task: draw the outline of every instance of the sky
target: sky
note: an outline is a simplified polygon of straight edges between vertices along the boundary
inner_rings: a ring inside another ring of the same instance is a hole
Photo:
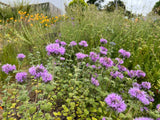
[[[127,10],[133,11],[131,12],[138,14],[143,14],[144,16],[148,14],[152,9],[155,4],[158,0],[121,0],[125,3]],[[66,12],[64,12],[65,10],[64,3],[67,4],[71,1],[73,0],[23,0],[31,3],[37,3],[50,2],[62,10],[62,14]],[[13,2],[17,2],[16,3],[20,1],[23,1],[21,0],[0,0],[1,2],[13,4]],[[106,1],[102,4],[104,5],[108,3],[110,2],[108,1],[114,1],[112,0],[104,0]],[[86,1],[88,0],[84,0]]]

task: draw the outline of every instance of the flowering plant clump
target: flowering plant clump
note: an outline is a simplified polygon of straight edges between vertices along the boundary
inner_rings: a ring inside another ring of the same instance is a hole
[[[110,59],[112,58],[102,57],[99,59],[100,64],[102,64],[102,66],[106,67],[106,69],[113,66],[113,61]]]
[[[18,58],[21,62],[26,56],[23,54],[21,53],[17,55],[17,60]]]
[[[146,116],[150,118],[156,119],[160,117],[159,112],[159,104],[156,108],[152,106],[152,102],[154,102],[153,93],[151,90],[151,84],[148,82],[140,82],[139,79],[143,78],[144,80],[146,74],[141,70],[131,70],[124,66],[125,60],[131,55],[126,50],[120,50],[121,57],[111,58],[107,53],[107,52],[111,54],[104,46],[99,46],[88,52],[83,50],[83,48],[88,46],[87,41],[80,41],[79,46],[73,47],[78,44],[74,41],[68,44],[57,39],[55,42],[46,46],[46,62],[41,62],[39,52],[36,52],[35,58],[29,57],[31,59],[30,66],[28,69],[28,73],[23,71],[23,67],[18,67],[17,71],[14,65],[7,64],[2,66],[2,71],[9,75],[6,79],[8,85],[3,87],[4,91],[3,103],[4,109],[3,117],[7,119],[30,119],[37,120],[41,119],[48,120],[96,120],[101,120],[117,119],[124,120],[143,119],[143,117],[139,118],[137,116]],[[101,40],[101,45],[105,45],[107,44],[106,40]],[[22,60],[18,66],[23,65]],[[9,73],[14,71],[15,75]]]
[[[88,57],[88,55],[81,53],[76,53],[76,56],[78,60],[81,60],[85,58],[86,57]]]
[[[106,48],[101,46],[100,49],[100,53],[104,55],[107,55],[107,51],[108,51]]]
[[[29,73],[36,78],[37,78],[41,77],[44,73],[48,72],[46,68],[41,64],[41,65],[34,66],[30,68],[29,69]]]
[[[125,111],[127,106],[126,105],[122,99],[121,96],[118,95],[114,93],[109,94],[105,99],[105,102],[112,108],[116,111],[120,113],[121,112]]]
[[[80,44],[78,45],[85,47],[89,46],[88,45],[86,41],[82,41],[78,43]]]
[[[65,48],[64,47],[59,45],[58,43],[53,43],[55,44],[51,44],[47,45],[46,50],[48,53],[48,55],[64,55],[65,53]]]
[[[107,40],[105,39],[100,39],[100,42],[103,44],[107,44]]]
[[[153,120],[155,119],[144,117],[140,117],[138,118],[133,119],[135,120]]]
[[[99,55],[93,52],[92,53],[91,51],[89,56],[93,62],[95,62],[99,59]]]
[[[159,103],[156,107],[159,112],[160,110],[160,105]]]
[[[6,74],[10,74],[9,73],[14,71],[15,69],[16,71],[16,66],[14,65],[8,64],[6,64],[2,66],[2,71],[6,73]]]
[[[17,73],[15,77],[18,82],[22,82],[26,80],[27,78],[27,73],[25,72],[20,72],[18,73]]]
[[[125,51],[127,50],[120,49],[119,52],[123,57],[129,58],[131,56],[130,52]]]
[[[78,44],[74,41],[73,41],[71,42],[70,43],[71,48],[72,47],[77,45]]]

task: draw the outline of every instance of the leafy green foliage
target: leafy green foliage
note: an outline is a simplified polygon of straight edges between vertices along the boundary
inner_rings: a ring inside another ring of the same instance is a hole
[[[157,2],[156,2],[152,10],[153,12],[159,15],[160,15],[160,1],[159,1]]]
[[[106,9],[107,11],[112,12],[115,10],[116,10],[116,5],[117,2],[117,6],[118,8],[117,9],[122,9],[125,10],[126,8],[124,3],[120,0],[113,0],[115,1],[111,1],[107,4]]]
[[[84,7],[87,7],[88,6],[86,2],[83,0],[74,0],[70,2],[69,5],[70,6],[75,6],[80,5]]]

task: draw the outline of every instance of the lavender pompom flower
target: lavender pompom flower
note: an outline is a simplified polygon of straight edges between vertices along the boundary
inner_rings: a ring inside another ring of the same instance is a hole
[[[148,99],[147,98],[146,92],[142,91],[138,88],[130,88],[128,93],[132,96],[130,97],[135,97],[136,98],[140,101],[145,105],[148,105],[150,103]]]
[[[108,51],[106,48],[101,46],[100,49],[100,53],[104,55],[107,55],[107,51]]]
[[[152,96],[148,95],[147,96],[146,98],[151,102],[154,102],[154,98]]]
[[[107,44],[107,40],[105,39],[100,39],[100,42],[103,44]]]
[[[102,120],[106,120],[105,116],[104,118],[103,116]]]
[[[21,53],[17,55],[17,59],[21,61],[26,57],[24,54]]]
[[[91,65],[88,63],[87,62],[86,67],[89,67]]]
[[[128,71],[128,74],[130,78],[132,78],[136,77],[137,73],[136,75],[137,71],[135,70],[132,70]]]
[[[119,94],[112,93],[108,95],[105,99],[105,101],[107,104],[109,106],[119,113],[124,112],[125,111],[127,106],[126,105],[124,101],[122,100],[121,96],[117,95]]]
[[[95,62],[99,59],[99,55],[94,52],[90,52],[90,55],[89,56],[93,62]]]
[[[9,73],[14,71],[15,69],[16,71],[16,66],[14,65],[8,64],[6,64],[2,66],[2,71],[6,73],[6,74],[10,74]]]
[[[130,52],[125,51],[127,50],[120,49],[118,52],[124,57],[129,58],[131,56]]]
[[[155,119],[158,120],[160,120],[160,118]]]
[[[48,72],[45,67],[41,64],[41,65],[34,66],[30,68],[29,67],[29,72],[33,77],[34,75],[35,79],[41,77],[43,73],[44,73]]]
[[[86,57],[88,57],[88,55],[81,53],[76,53],[76,56],[78,60],[81,60],[85,58]]]
[[[92,68],[95,69],[97,68],[96,65],[91,65]]]
[[[154,119],[146,117],[140,117],[138,118],[133,119],[135,120],[154,120]]]
[[[66,59],[64,57],[60,57],[60,60],[63,61]]]
[[[109,74],[114,78],[119,77],[117,78],[123,79],[124,77],[122,73],[117,71],[115,72],[116,73],[112,72]]]
[[[62,41],[60,43],[61,46],[66,46],[68,44],[66,42]]]
[[[62,45],[61,47],[58,43],[52,43],[54,44],[50,44],[46,46],[46,50],[48,53],[46,54],[51,55],[64,55],[65,53],[65,49]]]
[[[61,42],[58,38],[56,41],[55,39],[55,43],[56,43],[60,44]]]
[[[86,41],[82,41],[78,43],[80,44],[78,45],[85,47],[89,46],[88,45]]]
[[[136,82],[132,84],[133,88],[140,88],[142,86]]]
[[[141,71],[142,70],[137,70],[137,74],[136,72],[138,78],[141,77],[145,77],[146,76],[145,72]]]
[[[74,41],[73,41],[71,42],[70,43],[71,48],[72,47],[77,45],[78,44]]]
[[[99,86],[99,81],[95,79],[97,78],[92,77],[91,79],[91,83],[95,85],[95,86]]]
[[[118,64],[123,64],[125,62],[123,60],[119,58],[116,58],[114,59],[118,61]]]
[[[160,104],[156,104],[158,105],[156,107],[159,112],[160,112]]]
[[[42,79],[45,83],[51,81],[53,79],[52,75],[46,72],[42,74]]]
[[[16,74],[15,78],[18,82],[22,82],[21,83],[27,79],[27,73],[25,72],[20,72]]]
[[[151,87],[151,83],[149,82],[143,82],[142,81],[141,86],[146,89],[150,89]]]
[[[116,66],[119,68],[119,71],[124,72],[129,70],[125,67],[121,65]]]
[[[102,66],[106,67],[106,68],[114,66],[113,65],[113,61],[110,59],[112,58],[102,57],[99,59],[100,64],[102,64]]]

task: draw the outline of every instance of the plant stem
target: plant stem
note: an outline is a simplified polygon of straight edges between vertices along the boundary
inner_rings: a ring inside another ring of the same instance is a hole
[[[53,68],[53,70],[52,77],[54,81],[55,68],[55,58],[53,58],[52,62]]]

